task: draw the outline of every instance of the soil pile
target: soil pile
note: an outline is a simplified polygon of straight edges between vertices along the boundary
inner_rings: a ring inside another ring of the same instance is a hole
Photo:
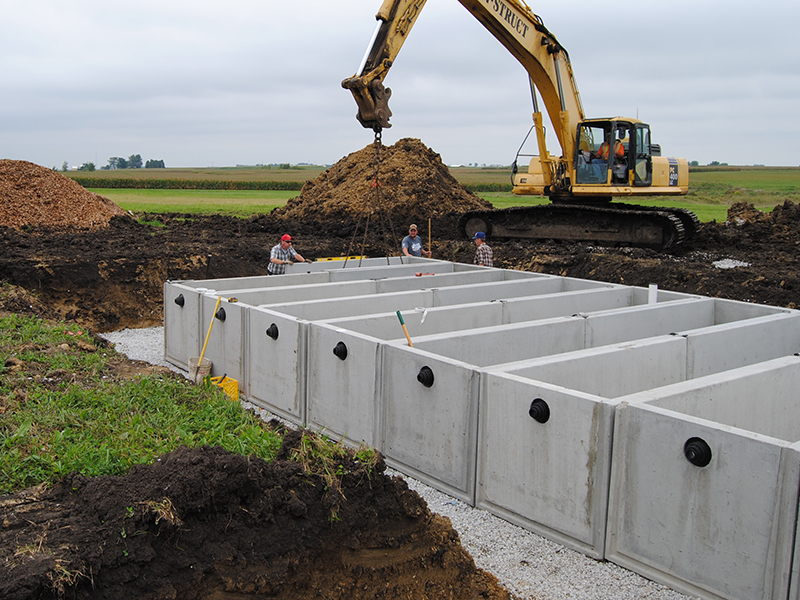
[[[305,184],[300,195],[274,211],[271,216],[298,223],[314,223],[320,229],[346,235],[356,227],[365,228],[369,219],[369,228],[398,239],[392,242],[393,253],[411,222],[418,223],[422,229],[427,229],[428,218],[436,237],[457,237],[456,226],[461,215],[466,211],[489,209],[491,205],[467,190],[452,176],[440,156],[417,139],[405,138],[388,147],[380,147],[379,186],[374,186],[375,146],[370,145],[343,158],[315,179]]]
[[[0,498],[0,596],[6,600],[73,598],[96,599],[177,599],[210,600],[218,598],[339,599],[407,598],[459,600],[465,598],[510,599],[492,575],[477,569],[447,519],[430,513],[424,501],[401,480],[384,475],[382,458],[372,470],[359,463],[352,452],[335,469],[344,476],[333,486],[321,476],[305,472],[299,463],[287,459],[300,442],[302,431],[287,433],[278,460],[271,463],[226,452],[219,448],[181,449],[161,457],[152,464],[133,467],[127,476],[87,478],[72,474],[51,490],[33,490]]]
[[[705,226],[697,242],[697,247],[718,248],[726,248],[732,251],[746,252],[754,258],[762,255],[773,256],[777,251],[781,260],[795,261],[797,252],[800,248],[800,206],[786,200],[782,205],[778,205],[769,212],[763,212],[746,203],[735,203],[729,208],[726,223],[720,227]]]
[[[18,229],[29,226],[84,228],[93,228],[105,226],[113,216],[126,214],[124,210],[109,200],[87,190],[72,180],[50,169],[25,161],[2,159],[0,163],[0,225]]]

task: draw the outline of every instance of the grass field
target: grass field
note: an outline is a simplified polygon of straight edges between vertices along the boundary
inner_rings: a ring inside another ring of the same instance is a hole
[[[729,205],[737,202],[747,202],[762,210],[769,210],[787,200],[800,203],[800,169],[764,167],[692,168],[689,195],[679,198],[643,197],[629,200],[642,205],[686,208],[695,212],[701,221],[725,221]],[[217,213],[243,217],[265,213],[299,195],[299,191],[124,189],[90,188],[95,192],[110,199],[123,208],[135,212],[181,212],[206,214]],[[98,171],[79,175],[99,178],[173,179],[221,181],[289,181],[300,182],[316,178],[327,167],[321,166],[305,166],[297,168],[241,167],[229,168],[167,169],[129,169],[117,171]],[[510,183],[510,168],[455,167],[450,171],[460,183],[467,186]],[[546,198],[514,196],[511,192],[476,192],[498,208],[543,204],[547,202]]]
[[[88,188],[92,191],[111,200],[124,209],[137,213],[145,212],[156,213],[172,212],[196,214],[222,214],[245,218],[257,214],[266,214],[276,207],[284,205],[288,199],[298,196],[299,192],[295,191],[245,190],[200,190],[122,189]]]

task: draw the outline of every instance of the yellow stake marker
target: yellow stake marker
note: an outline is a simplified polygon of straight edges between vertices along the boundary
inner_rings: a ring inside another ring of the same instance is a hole
[[[410,347],[413,347],[413,345],[409,335],[403,318],[399,309],[396,313],[398,317],[403,330],[407,340]]]
[[[431,252],[431,256],[432,258],[432,254],[431,235],[431,219],[429,216],[428,222],[429,242],[429,252]]]
[[[220,295],[217,299],[213,314],[211,320],[200,357],[199,362],[199,366],[202,365],[202,362],[210,336],[212,329],[214,321],[215,316],[220,304],[222,298]]]

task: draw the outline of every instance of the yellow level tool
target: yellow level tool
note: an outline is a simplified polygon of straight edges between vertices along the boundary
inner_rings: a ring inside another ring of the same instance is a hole
[[[358,260],[363,259],[368,257],[365,256],[350,256],[346,257],[332,257],[318,258],[314,260],[318,262],[321,261],[326,261],[349,260]]]

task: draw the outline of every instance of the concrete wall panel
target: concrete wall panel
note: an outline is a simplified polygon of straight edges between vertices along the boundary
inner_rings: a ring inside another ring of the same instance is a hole
[[[380,345],[377,339],[327,325],[314,323],[309,325],[307,403],[307,422],[313,430],[323,429],[337,439],[345,439],[357,444],[362,442],[379,449],[379,442],[377,438],[379,407]]]
[[[250,308],[246,342],[246,379],[245,394],[249,400],[295,423],[300,424],[305,422],[306,330],[303,321],[264,309]],[[266,333],[274,324],[278,332],[276,340]]]
[[[715,299],[715,324],[720,324],[772,315],[779,313],[791,312],[789,310],[775,307],[722,299]]]
[[[414,291],[341,298],[334,296],[328,299],[312,301],[275,304],[262,306],[271,310],[311,321],[326,320],[353,316],[412,310],[418,307],[432,307],[434,298],[432,289]]]
[[[679,336],[662,336],[596,348],[590,348],[558,355],[545,356],[539,359],[500,367],[506,371],[522,377],[563,387],[608,399],[612,399],[647,389],[656,388],[686,380],[686,340]]]
[[[486,366],[510,362],[535,357],[566,352],[584,347],[585,331],[585,319],[578,316],[574,317],[570,316],[459,332],[455,332],[423,337],[414,342],[415,346],[422,350],[477,366]]]
[[[562,291],[562,283],[559,279],[548,278],[516,280],[485,284],[440,288],[435,288],[435,306],[461,304],[472,302],[501,300],[506,298],[535,295]]]
[[[627,307],[632,304],[632,297],[630,288],[615,287],[598,287],[594,288],[546,294],[536,297],[511,298],[502,300],[505,312],[504,323],[513,323],[538,320],[559,316],[566,316],[581,313]]]
[[[587,324],[587,347],[596,347],[636,339],[640,339],[709,326],[714,324],[714,301],[710,299],[690,299],[665,303],[650,304],[602,313],[588,315]]]
[[[201,322],[206,325],[200,342],[201,350],[207,336],[208,340],[204,357],[212,361],[211,376],[218,376],[226,375],[238,381],[242,381],[243,369],[242,361],[243,355],[243,339],[248,306],[222,299],[215,313],[215,308],[217,304],[217,297],[206,295],[201,297]]]
[[[475,285],[485,283],[496,283],[504,281],[503,273],[495,270],[487,271],[472,271],[453,273],[444,273],[432,275],[418,276],[388,277],[376,281],[377,293],[389,293],[438,287],[444,287],[470,285]]]
[[[503,303],[477,303],[454,306],[425,308],[421,307],[400,311],[412,340],[421,336],[453,331],[503,324]],[[405,338],[402,328],[396,312],[371,315],[363,315],[331,320],[328,324],[383,340],[391,340]]]
[[[791,444],[800,440],[800,421],[796,417],[796,395],[800,385],[800,356],[790,355],[718,373],[659,388],[646,390],[617,399],[632,404],[646,402],[649,406],[662,408],[724,426],[740,429]]]
[[[199,356],[199,332],[201,327],[200,320],[200,300],[202,293],[190,287],[176,283],[166,282],[164,286],[164,322],[165,358],[168,362],[187,370],[189,357]]]
[[[609,560],[683,592],[707,598],[758,600],[786,597],[797,504],[798,455],[787,444],[678,413],[642,404],[622,404],[618,408],[615,426],[606,556]],[[703,439],[711,449],[711,461],[704,468],[690,463],[684,453],[685,444],[695,439]]]
[[[281,287],[260,288],[248,290],[237,290],[231,293],[235,295],[239,301],[252,305],[267,305],[279,302],[298,302],[330,298],[331,289],[336,288],[337,297],[359,296],[376,293],[377,287],[375,281],[363,280],[338,283],[333,286],[329,283],[317,283],[305,285],[296,285]],[[273,276],[274,280],[286,276]]]
[[[433,273],[437,274],[450,273],[454,271],[452,263],[434,260],[421,262],[415,261],[408,264],[389,266],[385,264],[365,267],[330,271],[330,280],[335,283],[363,279],[383,279],[389,277],[401,277],[414,276],[418,272]]]
[[[723,324],[703,330],[686,332],[688,343],[689,377],[699,377],[800,352],[800,313],[773,312],[773,314],[736,321],[728,321]]]
[[[600,398],[508,374],[487,372],[483,376],[480,410],[477,480],[477,505],[509,521],[598,559],[603,558],[614,406]],[[548,421],[541,423],[530,416],[531,404],[538,399],[546,402],[550,412]]]
[[[381,404],[381,449],[390,465],[402,465],[402,469],[423,481],[473,505],[477,430],[478,374],[470,366],[405,347],[386,345],[383,350]],[[428,388],[417,379],[424,367],[429,368],[433,374],[433,384]]]

